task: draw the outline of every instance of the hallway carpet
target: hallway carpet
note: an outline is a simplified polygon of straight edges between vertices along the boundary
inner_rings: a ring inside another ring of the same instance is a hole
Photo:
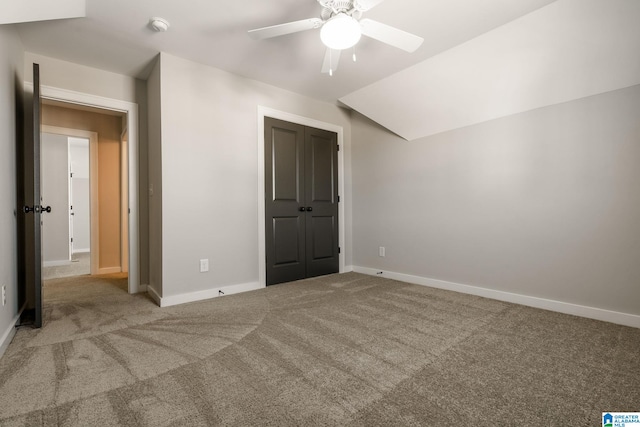
[[[159,308],[145,295],[127,295],[126,279],[110,276],[50,280],[45,288],[45,325],[40,331],[21,327],[0,363],[0,426],[300,426],[319,425],[362,426],[600,426],[602,411],[640,411],[640,330],[376,277],[350,273],[301,281],[169,308]]]
[[[42,270],[42,276],[43,280],[48,280],[58,278],[74,276],[87,275],[91,274],[90,253],[78,253],[73,256],[74,260],[64,265],[50,266],[44,267]]]

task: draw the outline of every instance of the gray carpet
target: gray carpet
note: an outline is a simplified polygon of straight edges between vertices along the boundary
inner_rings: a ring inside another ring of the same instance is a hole
[[[640,330],[379,278],[350,273],[301,281],[197,303],[160,309],[145,295],[128,296],[125,280],[114,276],[50,280],[45,287],[45,326],[40,330],[21,328],[0,363],[0,425],[5,426],[276,426],[301,425],[393,426],[599,426],[602,411],[640,411]]]
[[[90,257],[91,253],[76,253],[73,257],[73,261],[69,261],[67,264],[54,266],[47,266],[42,269],[42,279],[47,280],[58,278],[91,274]]]

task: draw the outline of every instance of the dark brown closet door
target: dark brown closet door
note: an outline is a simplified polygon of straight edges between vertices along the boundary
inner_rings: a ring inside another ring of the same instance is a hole
[[[338,272],[338,245],[337,146],[337,137],[335,133],[265,117],[265,232],[267,285]]]
[[[305,163],[306,253],[306,277],[311,277],[339,272],[338,237],[338,199],[337,148],[337,135],[332,132],[311,128],[306,128],[305,137]]]

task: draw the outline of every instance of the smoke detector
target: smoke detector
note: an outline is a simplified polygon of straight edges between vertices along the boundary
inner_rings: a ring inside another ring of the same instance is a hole
[[[168,21],[166,19],[158,17],[154,17],[149,19],[149,26],[154,30],[158,32],[166,32],[168,29],[170,25]]]

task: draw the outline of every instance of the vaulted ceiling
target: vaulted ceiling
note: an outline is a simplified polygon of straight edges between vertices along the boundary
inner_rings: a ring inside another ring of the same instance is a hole
[[[426,40],[416,52],[410,54],[365,37],[356,47],[357,63],[344,58],[333,77],[320,73],[325,49],[319,38],[319,29],[263,40],[253,40],[246,33],[251,29],[320,16],[321,7],[316,0],[245,0],[241,1],[199,0],[86,0],[86,17],[58,20],[61,10],[69,9],[68,16],[77,16],[78,0],[28,0],[39,4],[34,22],[15,23],[26,51],[144,79],[155,56],[161,51],[322,100],[350,106],[408,140],[524,110],[637,83],[640,73],[638,58],[640,34],[636,28],[640,12],[638,0],[387,0],[365,13],[367,17],[421,36]],[[147,23],[156,15],[170,22],[169,32],[155,33]],[[3,10],[24,14],[24,0],[4,0]],[[31,20],[21,16],[16,22]]]
[[[342,102],[408,140],[412,140],[513,114],[635,85],[640,83],[640,0],[560,0],[549,5],[365,87],[340,98]]]

